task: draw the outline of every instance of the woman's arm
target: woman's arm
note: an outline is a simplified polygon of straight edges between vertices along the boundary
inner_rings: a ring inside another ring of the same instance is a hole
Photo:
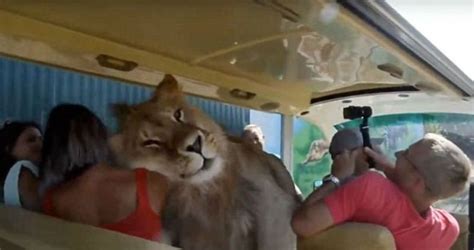
[[[40,201],[38,193],[38,186],[39,182],[37,178],[30,170],[26,168],[22,168],[20,172],[18,185],[20,196],[21,203],[24,208],[36,211],[40,211]]]

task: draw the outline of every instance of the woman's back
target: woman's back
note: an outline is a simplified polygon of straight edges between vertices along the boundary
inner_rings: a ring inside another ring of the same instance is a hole
[[[140,169],[133,171],[116,169],[101,165],[89,169],[80,176],[47,192],[43,204],[43,210],[48,214],[69,220],[92,225],[152,240],[158,240],[161,228],[159,215],[163,206],[167,187],[164,177],[159,174]]]
[[[102,163],[110,161],[110,151],[108,147],[108,134],[105,126],[99,118],[84,106],[72,104],[62,104],[53,108],[49,115],[44,138],[40,194],[44,194],[42,202],[44,213],[65,219],[92,225],[152,240],[158,240],[161,227],[159,213],[161,209],[166,192],[166,179],[159,174],[140,169],[134,171],[115,169]]]

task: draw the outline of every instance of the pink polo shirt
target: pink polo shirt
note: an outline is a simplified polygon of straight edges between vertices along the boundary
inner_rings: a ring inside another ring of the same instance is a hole
[[[371,223],[381,225],[386,227],[390,230],[394,237],[398,250],[445,250],[449,249],[457,238],[459,231],[459,226],[455,218],[446,211],[430,207],[424,218],[418,213],[409,199],[395,184],[380,174],[375,172],[368,172],[341,187],[326,197],[324,200],[329,209],[335,224],[339,224],[347,221]]]

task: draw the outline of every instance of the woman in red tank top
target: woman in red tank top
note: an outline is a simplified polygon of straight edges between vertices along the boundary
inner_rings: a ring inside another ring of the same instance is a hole
[[[64,104],[56,107],[50,113],[44,137],[43,167],[40,176],[41,180],[40,191],[42,195],[42,206],[44,213],[68,220],[88,224],[150,240],[159,241],[161,228],[160,215],[167,192],[167,180],[160,174],[142,169],[136,169],[132,171],[113,168],[106,164],[110,157],[107,142],[107,130],[98,117],[86,108],[79,105]]]

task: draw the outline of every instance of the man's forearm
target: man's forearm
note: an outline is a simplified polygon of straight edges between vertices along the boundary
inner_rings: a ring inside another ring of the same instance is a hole
[[[327,182],[317,189],[310,194],[304,202],[302,207],[312,204],[322,199],[332,192],[337,188],[335,184],[331,182]]]
[[[332,218],[328,209],[322,200],[326,196],[336,189],[336,185],[330,182],[325,184],[311,194],[295,212],[292,219],[292,227],[294,231],[298,236],[303,237],[307,237],[316,233],[318,233],[327,228],[333,224]]]

